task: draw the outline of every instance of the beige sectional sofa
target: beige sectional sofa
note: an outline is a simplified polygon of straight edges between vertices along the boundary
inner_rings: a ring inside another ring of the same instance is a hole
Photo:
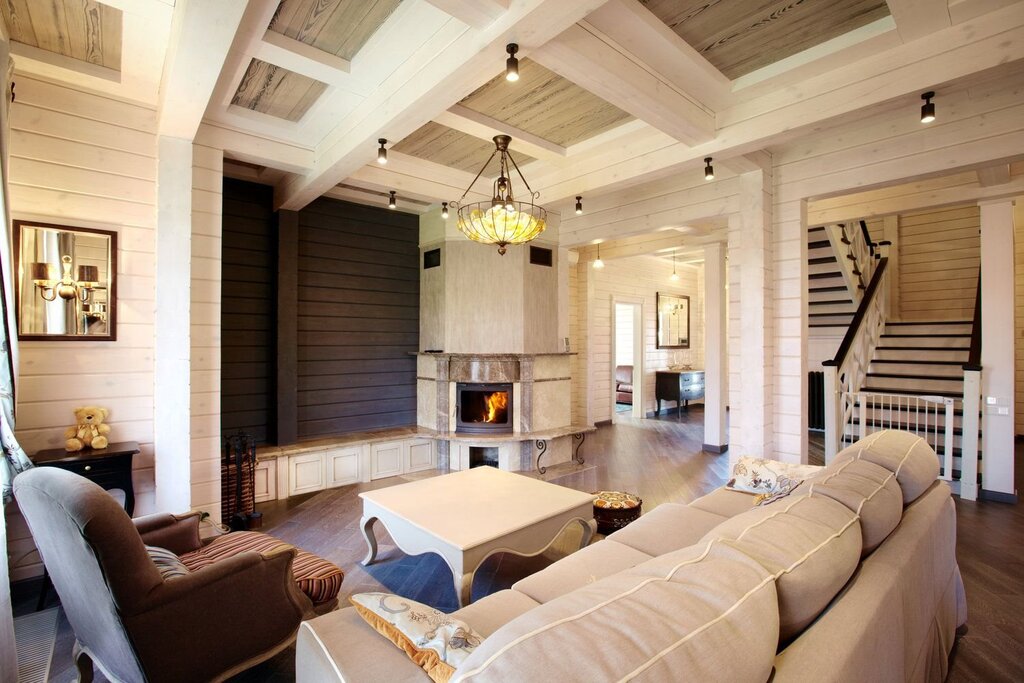
[[[942,681],[957,626],[966,622],[966,605],[955,555],[956,514],[948,485],[938,480],[938,457],[922,439],[904,432],[884,431],[872,435],[842,451],[831,465],[787,496],[765,506],[753,506],[751,495],[721,488],[687,505],[662,504],[624,529],[454,614],[486,638],[454,674],[452,681],[611,681],[615,680],[826,681]],[[426,681],[425,672],[348,608],[302,623],[297,640],[297,681]]]

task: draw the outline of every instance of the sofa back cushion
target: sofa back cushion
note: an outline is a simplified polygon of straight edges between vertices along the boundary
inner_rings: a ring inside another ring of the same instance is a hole
[[[771,672],[778,639],[777,598],[773,578],[762,566],[736,549],[717,542],[666,554],[552,600],[516,618],[488,637],[458,669],[451,681],[610,681],[634,678],[653,681],[684,680],[767,680]]]
[[[863,543],[862,556],[866,556],[881,544],[899,524],[903,514],[903,495],[894,473],[867,460],[846,459],[829,468],[828,473],[814,482],[812,489],[815,493],[829,497],[841,503],[859,516]]]
[[[776,578],[779,603],[780,642],[786,642],[805,628],[824,610],[853,574],[861,557],[862,541],[857,516],[845,506],[830,498],[813,494],[795,497],[791,496],[769,505],[752,509],[725,522],[708,533],[698,545],[713,541],[726,543],[735,547],[758,562]]]
[[[902,490],[904,506],[913,502],[933,484],[939,475],[939,457],[922,437],[912,433],[896,430],[883,430],[872,434],[852,444],[838,453],[829,468],[850,459],[859,459],[874,463],[894,473]]]

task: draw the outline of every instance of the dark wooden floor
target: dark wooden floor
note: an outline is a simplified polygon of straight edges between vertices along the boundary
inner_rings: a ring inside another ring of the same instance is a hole
[[[958,557],[967,590],[970,615],[968,632],[959,642],[953,656],[949,681],[1024,681],[1024,524],[1024,509],[1019,505],[958,502]],[[701,452],[703,413],[696,405],[678,423],[674,415],[657,420],[634,421],[617,416],[617,425],[600,428],[584,445],[585,465],[556,475],[551,481],[582,490],[613,488],[639,493],[647,511],[664,502],[687,502],[721,484],[727,473],[728,454],[717,455]],[[366,569],[359,564],[366,547],[357,527],[360,514],[358,492],[400,482],[398,478],[357,485],[261,505],[264,516],[264,530],[340,564],[346,572],[341,597],[344,603],[352,593],[374,590],[395,592],[448,611],[455,609],[455,595],[449,570],[435,555],[409,557],[398,551],[381,530],[379,562]],[[506,587],[570,551],[579,534],[571,529],[543,556],[528,559],[505,554],[492,557],[478,571],[474,585],[475,598]],[[275,658],[233,679],[235,683],[281,682],[294,680],[294,652],[291,648]],[[74,678],[69,654],[74,637],[63,618],[49,680],[64,683]],[[15,587],[15,614],[25,613],[34,607],[34,585],[27,583]],[[1024,473],[1019,443],[1017,473],[1019,482]]]

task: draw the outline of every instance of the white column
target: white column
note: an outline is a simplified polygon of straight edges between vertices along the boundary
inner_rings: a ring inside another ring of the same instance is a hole
[[[982,332],[981,379],[982,403],[982,487],[985,491],[1014,494],[1014,337],[1012,321],[1014,317],[1014,252],[1012,199],[981,203]]]
[[[713,243],[704,248],[705,378],[705,390],[704,449],[722,453],[728,446],[726,405],[728,392],[727,345],[727,322],[726,317],[727,305],[725,248],[723,243]]]
[[[190,383],[191,336],[190,332],[192,171],[193,153],[190,140],[161,136],[158,143],[157,214],[155,293],[154,434],[156,505],[158,511],[178,512],[189,510],[191,503],[190,441],[191,437],[190,410]]]

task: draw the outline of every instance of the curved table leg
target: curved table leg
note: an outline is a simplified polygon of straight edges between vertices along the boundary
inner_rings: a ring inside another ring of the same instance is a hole
[[[360,527],[368,548],[367,554],[361,563],[367,567],[375,561],[378,549],[373,527],[376,517],[362,518]]]
[[[580,549],[582,549],[589,545],[590,542],[596,532],[597,526],[595,518],[591,518],[586,520],[582,519],[577,520],[583,528],[582,538],[580,544]]]

